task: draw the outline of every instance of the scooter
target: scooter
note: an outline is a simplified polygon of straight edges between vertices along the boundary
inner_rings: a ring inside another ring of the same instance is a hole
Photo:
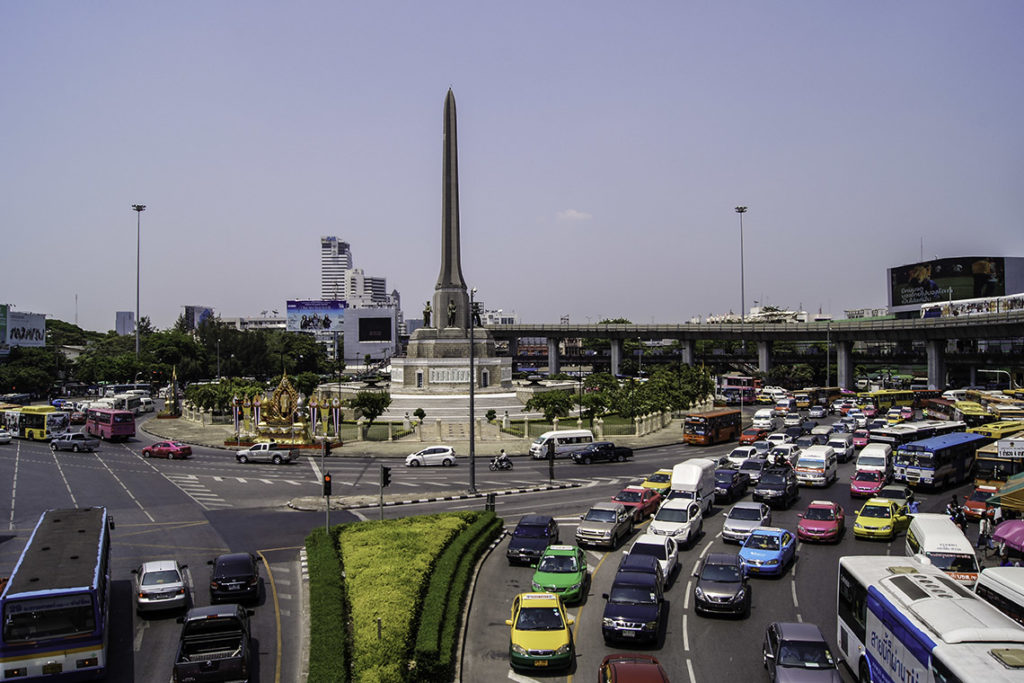
[[[511,470],[513,467],[513,463],[509,458],[501,459],[498,457],[494,457],[490,462],[489,467],[490,471],[505,470]]]

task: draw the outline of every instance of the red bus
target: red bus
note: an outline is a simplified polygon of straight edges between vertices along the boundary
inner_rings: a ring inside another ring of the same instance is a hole
[[[733,440],[739,437],[741,429],[741,414],[739,410],[733,409],[719,409],[707,412],[690,414],[686,417],[684,423],[684,441],[689,444],[710,445]]]
[[[85,429],[88,434],[110,441],[124,441],[135,436],[135,415],[131,411],[107,409],[91,408],[87,412]]]

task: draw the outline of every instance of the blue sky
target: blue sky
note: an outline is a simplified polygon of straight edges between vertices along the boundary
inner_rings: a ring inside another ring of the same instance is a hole
[[[171,326],[186,304],[209,305],[224,317],[284,309],[284,300],[319,296],[319,235],[335,235],[351,243],[356,265],[400,291],[407,317],[416,317],[432,292],[439,268],[442,108],[448,86],[457,97],[463,273],[488,307],[517,312],[524,323],[625,317],[637,322],[682,322],[696,315],[740,310],[738,204],[750,207],[744,218],[746,300],[843,316],[843,309],[886,305],[886,268],[935,256],[1024,254],[1019,205],[1024,167],[1024,40],[1024,4],[1016,1],[777,2],[196,2],[0,3],[0,176],[4,266],[0,271],[0,302],[74,322],[90,329],[113,329],[115,311],[135,308],[136,203],[142,203],[141,310],[160,328]]]

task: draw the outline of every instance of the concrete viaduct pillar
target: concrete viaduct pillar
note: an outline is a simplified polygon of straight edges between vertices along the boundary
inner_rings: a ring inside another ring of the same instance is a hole
[[[928,340],[926,344],[927,362],[928,384],[929,389],[942,389],[945,385],[945,378],[946,372],[944,358],[944,340]]]
[[[681,359],[682,363],[690,366],[694,366],[695,344],[694,340],[680,340]]]
[[[840,388],[847,389],[854,389],[854,369],[852,363],[852,342],[848,341],[838,341],[836,345],[837,347],[837,366],[838,384]]]
[[[559,341],[557,338],[549,338],[547,339],[548,361],[548,369],[550,376],[560,372],[560,361],[558,345]]]
[[[772,366],[771,349],[771,341],[757,341],[759,371],[766,375],[770,371]]]
[[[620,367],[623,351],[623,343],[621,339],[611,339],[610,341],[611,349],[611,367],[610,371],[613,376],[618,376],[620,371]]]

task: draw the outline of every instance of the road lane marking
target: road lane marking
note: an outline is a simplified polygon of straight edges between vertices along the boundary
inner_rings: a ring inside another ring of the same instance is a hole
[[[684,613],[682,621],[683,641],[684,651],[689,652],[690,648],[689,645],[687,623],[687,619],[688,615]]]
[[[274,679],[275,683],[280,683],[281,679],[282,657],[282,636],[280,607],[276,588],[276,584],[270,564],[262,551],[256,551],[265,566],[267,576],[270,582],[273,599],[276,631],[276,643],[275,674]]]
[[[696,683],[696,680],[691,659],[687,657],[686,662],[689,678],[692,683]]]
[[[686,610],[689,608],[689,601],[693,583],[691,579],[687,584],[685,591],[683,609]]]

